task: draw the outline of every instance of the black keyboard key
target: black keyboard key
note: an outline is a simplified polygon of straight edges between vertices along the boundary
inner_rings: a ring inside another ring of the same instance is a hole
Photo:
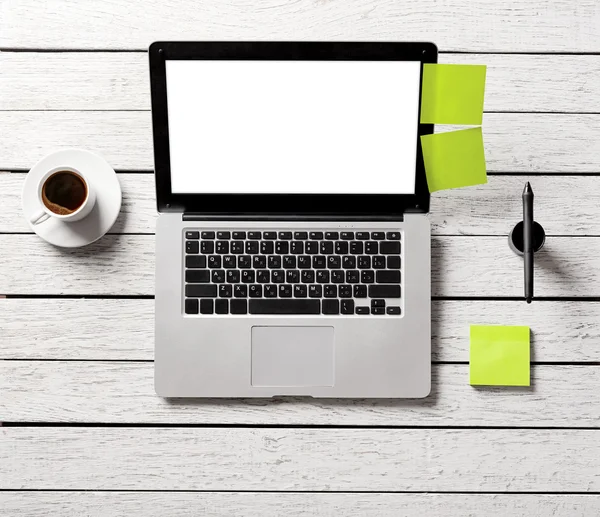
[[[203,270],[187,270],[185,273],[185,281],[188,283],[210,283],[210,271],[205,269]]]
[[[354,297],[357,298],[366,298],[367,296],[367,286],[363,285],[354,285]]]
[[[356,257],[352,256],[344,256],[342,259],[342,267],[345,269],[355,269],[356,267]]]
[[[201,234],[201,238],[204,239],[214,239],[215,237],[215,232],[213,231],[202,231]]]
[[[289,253],[289,243],[286,241],[277,241],[275,247],[275,252],[280,255],[285,255]]]
[[[206,266],[206,256],[201,255],[197,255],[195,256],[187,256],[186,259],[186,267],[189,268],[205,268]]]
[[[323,232],[310,232],[309,235],[311,240],[319,240],[323,239]]]
[[[231,253],[236,254],[243,254],[244,252],[244,242],[242,241],[235,241],[231,242]]]
[[[320,285],[310,285],[309,288],[309,297],[314,298],[321,298],[322,296],[322,286]]]
[[[192,298],[215,298],[217,295],[217,286],[213,284],[189,284],[185,286],[185,296]]]
[[[368,256],[363,255],[358,257],[358,269],[370,269],[371,265],[371,258]]]
[[[216,255],[212,255],[208,257],[208,267],[212,269],[217,268],[221,268],[222,266],[222,260],[221,256]]]
[[[400,257],[398,256],[388,256],[387,259],[387,268],[390,269],[400,269]]]
[[[185,234],[185,238],[188,239],[199,239],[200,237],[200,233],[197,231],[186,231]]]
[[[385,238],[385,233],[383,232],[372,232],[371,234],[371,238],[374,240],[384,240]]]
[[[400,232],[395,231],[397,232],[391,231],[393,232],[387,232],[386,237],[388,240],[392,240],[397,241],[395,240],[400,240]]]
[[[234,288],[233,293],[235,298],[246,298],[247,296],[247,285],[242,284],[238,284],[234,286]]]
[[[188,314],[198,314],[199,310],[199,303],[198,299],[186,299],[185,302],[185,313]]]
[[[310,256],[304,255],[303,256],[299,256],[297,262],[298,266],[296,266],[300,269],[309,269],[311,266],[311,260]]]
[[[345,278],[345,274],[344,271],[340,270],[333,270],[331,273],[331,282],[334,283],[339,284],[344,283]]]
[[[304,243],[301,241],[292,241],[290,249],[290,253],[295,255],[299,255],[304,253]]]
[[[348,242],[342,241],[336,241],[334,249],[336,254],[341,255],[347,254],[349,249]]]
[[[186,253],[189,254],[198,254],[199,252],[199,245],[198,241],[186,241]]]
[[[215,301],[215,313],[218,314],[228,314],[229,303],[227,299],[218,299],[216,300]]]
[[[334,247],[334,243],[330,241],[321,241],[320,244],[320,253],[323,255],[328,255],[333,254]]]
[[[246,284],[255,283],[255,272],[252,270],[243,270],[241,274],[241,281]]]
[[[246,239],[246,232],[244,231],[237,231],[232,233],[232,236],[234,240],[242,240]]]
[[[266,255],[270,255],[274,253],[274,243],[271,241],[261,241],[260,244],[260,253]]]
[[[231,298],[233,293],[232,286],[229,284],[222,284],[218,286],[219,297],[222,298]]]
[[[374,298],[400,298],[401,290],[399,285],[389,284],[387,285],[370,285],[368,289],[369,291],[369,297]]]
[[[300,279],[300,275],[299,270],[298,270],[292,269],[294,270],[287,270],[286,273],[286,282],[292,284],[299,283]]]
[[[371,310],[371,314],[376,315],[381,315],[385,314],[385,308],[383,307],[372,307]]]
[[[228,231],[218,231],[216,235],[217,239],[230,239],[231,237],[231,233]]]
[[[315,282],[315,271],[311,270],[302,270],[301,273],[301,282],[307,284],[311,284]]]
[[[296,284],[298,285],[294,285],[294,297],[297,298],[306,298],[307,296],[307,288],[306,286],[301,284]]]
[[[368,315],[370,312],[369,307],[365,306],[359,306],[361,307],[356,307],[356,314],[359,315]]]
[[[264,294],[265,298],[276,298],[277,296],[277,286],[272,284],[270,284],[264,286]]]
[[[256,241],[246,241],[245,250],[247,255],[248,254],[258,254],[259,252],[259,243]]]
[[[250,300],[249,306],[250,314],[320,314],[320,300],[300,299],[278,300],[266,299]]]
[[[290,298],[292,295],[292,286],[288,284],[283,284],[279,285],[279,294],[280,298]]]
[[[313,256],[313,269],[321,269],[326,268],[326,257],[320,255],[318,256]]]
[[[328,270],[317,270],[316,275],[316,281],[321,284],[324,284],[329,283],[330,279],[330,274]]]
[[[388,241],[380,243],[380,253],[384,255],[396,255],[400,254],[400,242],[396,241]]]
[[[307,240],[308,238],[308,233],[306,232],[294,232],[294,239],[299,240]]]
[[[266,256],[262,255],[256,255],[254,256],[253,257],[253,267],[256,269],[262,269],[266,268],[267,264]]]
[[[273,283],[284,283],[285,279],[285,272],[282,270],[273,270],[271,273]]]
[[[235,268],[237,263],[236,256],[232,255],[228,255],[224,256],[222,261],[223,267],[224,268],[230,269]]]
[[[315,241],[309,241],[305,243],[305,253],[310,255],[314,255],[318,254],[319,250],[319,243]]]
[[[331,255],[327,257],[327,265],[329,269],[337,269],[341,268],[341,256]]]
[[[371,302],[371,307],[385,307],[385,300],[383,299],[372,299]]]
[[[354,300],[350,299],[345,299],[341,301],[341,313],[344,314],[354,314],[355,306]]]
[[[363,270],[361,273],[361,282],[365,284],[369,284],[374,283],[375,279],[374,271],[372,270]]]
[[[341,232],[340,234],[340,238],[347,241],[349,240],[353,240],[354,238],[354,232]]]
[[[253,240],[260,240],[261,238],[261,232],[254,231],[250,231],[249,233],[248,231],[248,239]]]
[[[276,240],[277,238],[277,232],[273,231],[265,231],[267,232],[263,232],[263,238],[269,240]]]
[[[400,283],[400,270],[387,270],[385,271],[376,271],[376,282],[382,284],[391,284]]]
[[[376,269],[385,269],[386,265],[386,262],[385,257],[378,255],[379,256],[374,256],[372,260],[373,268]]]
[[[325,239],[330,240],[335,240],[339,239],[339,233],[337,232],[325,232]]]
[[[268,270],[258,270],[256,276],[257,280],[256,281],[261,284],[265,284],[270,283],[270,271]]]
[[[202,240],[200,249],[203,254],[210,254],[214,253],[214,242],[212,241],[203,241]]]
[[[369,240],[370,236],[369,232],[357,232],[356,235],[356,239],[359,240]]]
[[[263,288],[262,290],[262,285],[256,284],[254,284],[249,286],[249,288],[248,293],[250,298],[261,298],[262,296]]]
[[[242,269],[246,269],[251,268],[252,258],[248,255],[243,255],[238,258],[238,268]]]
[[[398,315],[402,312],[401,311],[399,306],[388,306],[387,309],[387,314],[392,315]]]
[[[322,302],[322,313],[328,315],[337,315],[340,311],[340,307],[339,300],[335,299],[336,300],[331,300],[324,299]]]
[[[281,257],[279,256],[272,255],[268,257],[267,261],[268,263],[268,267],[271,269],[277,269],[281,268]]]
[[[348,285],[340,285],[339,288],[339,297],[342,298],[352,298],[353,293],[352,292],[352,286]]]
[[[203,314],[213,314],[214,310],[214,303],[212,299],[204,299],[200,300],[200,313]]]
[[[279,234],[279,239],[284,240],[291,240],[292,238],[292,232],[284,231],[280,231]]]
[[[222,269],[213,269],[211,273],[211,279],[213,283],[224,283],[225,281],[225,271]]]
[[[286,269],[294,269],[298,266],[296,266],[297,261],[295,256],[285,256],[283,259],[283,268]]]
[[[374,255],[378,254],[378,243],[374,241],[369,241],[365,243],[365,253],[368,255]]]
[[[324,288],[324,297],[327,298],[337,298],[337,285],[333,285],[329,284],[331,285],[325,285]]]
[[[354,255],[359,255],[363,254],[364,250],[364,247],[363,242],[358,241],[354,241],[350,243],[350,253]]]
[[[360,282],[360,274],[358,270],[349,270],[347,271],[346,272],[346,283],[355,284]]]
[[[230,313],[233,314],[247,314],[247,301],[244,299],[232,299],[230,302]]]
[[[226,275],[226,281],[231,284],[238,284],[240,281],[240,271],[238,270],[227,270]]]

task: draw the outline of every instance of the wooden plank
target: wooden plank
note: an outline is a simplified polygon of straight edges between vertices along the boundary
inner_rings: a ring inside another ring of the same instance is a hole
[[[473,388],[468,381],[468,365],[434,365],[432,371],[432,393],[428,398],[419,400],[318,400],[286,397],[273,399],[183,399],[171,401],[155,396],[153,379],[154,368],[152,363],[56,361],[0,361],[0,413],[5,422],[111,423],[130,424],[281,425],[378,426],[543,427],[600,428],[600,406],[597,402],[597,387],[600,382],[600,369],[596,366],[536,366],[532,368],[532,387],[520,389],[494,388]]]
[[[149,299],[30,299],[0,299],[0,328],[2,332],[2,346],[0,350],[0,359],[107,360],[154,360],[154,301]],[[530,305],[516,301],[438,300],[432,302],[432,359],[437,362],[456,361],[469,362],[469,324],[484,324],[529,325],[532,332],[531,358],[534,362],[600,362],[600,302],[557,302],[537,301]]]
[[[149,170],[153,168],[150,112],[48,111],[0,111],[0,127],[10,128],[0,141],[0,168],[5,170],[16,169],[28,169],[39,159],[58,148],[67,147],[80,147],[92,150],[104,155],[114,168],[130,170]],[[549,114],[489,113],[484,116],[483,128],[485,140],[487,164],[489,172],[527,172],[532,173],[549,172],[576,173],[597,172],[600,168],[600,114]],[[35,138],[31,138],[35,127]]]
[[[167,3],[153,1],[133,4],[103,0],[79,0],[75,2],[23,0],[6,4],[0,19],[0,47],[25,48],[144,49],[154,40],[351,40],[391,40],[434,41],[444,50],[471,51],[596,51],[600,45],[600,10],[595,0],[545,0],[531,4],[510,0],[500,3],[490,0],[478,0],[467,3],[456,0],[440,3],[433,0],[423,0],[416,10],[414,3],[406,0],[391,1],[353,0],[340,3],[315,3],[307,0],[291,3],[271,1],[261,3],[260,9],[250,9],[246,3],[220,1],[200,4],[189,0],[174,0]]]
[[[522,206],[521,193],[527,178],[520,176],[489,176],[488,184],[470,188],[442,191],[434,194],[431,199],[430,217],[433,235],[488,235],[507,236],[516,222],[522,219]],[[600,191],[597,187],[597,178],[593,176],[544,176],[531,179],[535,195],[535,217],[545,228],[547,235],[600,236],[600,229],[597,223],[600,203]],[[155,198],[154,174],[140,173],[118,173],[123,193],[123,204],[120,216],[109,233],[154,233],[157,212]],[[3,208],[0,214],[0,232],[12,232],[32,233],[22,213],[21,204],[21,193],[25,175],[21,173],[0,173],[0,191],[2,195]],[[576,204],[570,193],[585,192],[585,196],[578,195]]]
[[[150,110],[148,60],[147,53],[92,53],[0,52],[0,90],[5,93],[0,99],[0,110]],[[487,73],[485,107],[486,111],[531,112],[568,112],[579,113],[600,112],[600,55],[456,54],[449,53],[438,56],[441,63],[487,64]]]
[[[53,428],[1,427],[0,432],[0,489],[87,490],[153,490],[370,491],[427,491],[598,492],[600,488],[600,443],[597,430],[489,430],[399,429],[189,428]]]
[[[66,517],[107,517],[128,517],[132,515],[143,515],[147,517],[162,517],[166,515],[200,515],[240,517],[250,515],[259,515],[263,517],[297,516],[314,517],[341,515],[348,517],[363,517],[367,515],[376,515],[380,517],[423,517],[459,517],[481,515],[488,517],[505,517],[509,515],[589,517],[600,513],[600,495],[514,494],[468,494],[354,493],[313,493],[309,495],[300,493],[175,492],[35,492],[15,491],[11,492],[0,492],[0,515],[15,517],[45,517],[50,514]]]
[[[108,235],[92,245],[76,250],[61,250],[46,243],[34,235],[6,235],[0,235],[0,261],[3,265],[3,274],[0,278],[0,293],[6,295],[152,295],[154,291],[154,235]],[[523,297],[523,261],[509,249],[506,237],[435,236],[432,240],[432,295],[447,297]],[[551,237],[536,255],[535,295],[541,297],[600,297],[600,279],[598,261],[600,254],[600,239],[595,237]],[[27,274],[23,274],[23,257],[27,257]]]

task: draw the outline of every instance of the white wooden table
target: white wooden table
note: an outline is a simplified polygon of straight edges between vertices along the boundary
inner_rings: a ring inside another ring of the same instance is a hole
[[[213,515],[560,516],[600,515],[600,4],[597,0],[472,0],[372,0],[224,1],[2,0],[0,10],[0,171],[0,258],[0,384],[0,516],[40,515]],[[441,62],[488,64],[484,128],[490,183],[476,188],[435,194],[432,199],[433,247],[433,395],[422,401],[260,400],[164,401],[153,390],[153,257],[155,211],[146,48],[157,39],[233,39],[430,40],[439,44]],[[109,235],[81,251],[59,251],[32,235],[20,211],[20,193],[26,171],[44,154],[70,145],[98,151],[117,169],[125,197],[121,216]],[[529,324],[533,335],[532,389],[476,389],[468,386],[468,327],[470,323]],[[547,245],[536,257],[536,294],[541,298],[529,306],[519,300],[523,293],[523,263],[507,247],[507,234],[521,215],[521,193],[525,180],[531,180],[536,196],[536,219],[547,229]]]

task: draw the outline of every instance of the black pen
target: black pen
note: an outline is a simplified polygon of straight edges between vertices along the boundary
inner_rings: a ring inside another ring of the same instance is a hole
[[[533,229],[534,218],[533,215],[533,205],[534,195],[529,182],[527,182],[523,192],[523,234],[524,272],[525,285],[524,286],[525,296],[527,303],[531,303],[533,296],[534,270]]]

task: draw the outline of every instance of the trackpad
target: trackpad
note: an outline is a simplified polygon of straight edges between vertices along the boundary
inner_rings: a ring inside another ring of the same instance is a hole
[[[251,361],[251,382],[252,386],[271,387],[334,386],[334,327],[280,327],[258,326],[252,328]]]

